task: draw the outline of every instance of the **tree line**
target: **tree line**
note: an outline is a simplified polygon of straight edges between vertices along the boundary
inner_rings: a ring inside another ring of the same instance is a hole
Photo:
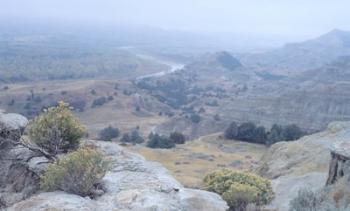
[[[255,125],[253,122],[249,122],[238,124],[236,122],[232,122],[229,126],[224,133],[225,138],[229,139],[233,139],[243,141],[268,145],[271,145],[277,142],[284,141],[290,141],[298,139],[306,134],[303,130],[296,125],[292,124],[284,126],[275,124],[268,130],[264,127]]]

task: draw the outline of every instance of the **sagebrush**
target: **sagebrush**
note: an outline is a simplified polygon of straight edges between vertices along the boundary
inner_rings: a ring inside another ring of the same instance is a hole
[[[29,126],[29,134],[30,140],[40,147],[44,149],[50,153],[55,155],[62,152],[66,152],[71,149],[75,149],[79,146],[80,138],[82,138],[85,133],[85,128],[73,114],[68,104],[61,101],[56,107],[52,107],[47,109],[32,122]]]
[[[69,154],[65,157],[50,165],[45,173],[41,178],[41,186],[43,190],[48,191],[61,190],[70,193],[77,194],[83,196],[87,196],[91,195],[95,185],[97,185],[104,176],[109,168],[110,164],[106,159],[102,153],[96,150],[87,148],[83,148]]]
[[[220,194],[223,198],[228,204],[231,210],[241,211],[245,211],[247,206],[250,204],[253,204],[258,206],[265,205],[271,202],[274,197],[274,193],[270,181],[259,176],[254,174],[238,171],[224,169],[208,174],[204,179],[204,183],[206,190],[214,192]]]

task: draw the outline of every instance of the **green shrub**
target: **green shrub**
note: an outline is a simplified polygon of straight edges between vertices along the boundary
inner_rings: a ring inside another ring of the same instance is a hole
[[[253,142],[255,143],[264,144],[266,143],[267,135],[265,128],[266,127],[260,126],[258,128],[257,126],[253,132]]]
[[[165,136],[162,136],[158,134],[154,134],[152,132],[149,136],[149,139],[146,145],[151,148],[171,148],[175,146],[175,143],[169,138]]]
[[[228,139],[234,139],[249,142],[262,144],[271,145],[277,142],[282,141],[290,141],[298,139],[305,134],[299,127],[293,124],[292,125],[282,126],[274,124],[269,131],[266,131],[265,127],[261,126],[257,127],[254,123],[250,122],[246,122],[239,125],[234,122],[232,122],[229,126],[224,132],[224,136]]]
[[[229,139],[233,139],[237,138],[238,131],[238,127],[236,123],[234,122],[233,121],[225,131],[224,134],[225,138]]]
[[[94,108],[104,105],[106,102],[107,104],[107,98],[103,96],[101,97],[100,97],[94,100],[91,107]]]
[[[97,93],[95,89],[93,89],[89,92],[93,95],[96,95]]]
[[[74,149],[78,147],[81,138],[85,133],[85,127],[75,118],[70,109],[68,103],[60,102],[58,106],[46,109],[43,113],[36,118],[34,120],[29,126],[29,134],[30,140],[40,147],[44,149],[48,152],[54,155],[62,152],[66,152],[70,149]]]
[[[95,185],[97,185],[104,176],[109,167],[109,162],[104,158],[103,154],[97,151],[92,149],[85,148],[83,149],[79,149],[76,151],[69,154],[65,157],[59,160],[55,163],[50,165],[47,170],[41,178],[41,186],[43,190],[48,191],[61,190],[70,193],[77,194],[81,196],[86,196],[91,195]]]
[[[296,125],[294,124],[290,124],[292,125],[288,125],[284,127],[283,135],[285,140],[289,141],[298,139],[304,135],[303,131]]]
[[[344,176],[344,179],[341,179],[331,186],[327,186],[317,190],[313,191],[307,188],[300,189],[296,197],[290,201],[289,206],[290,204],[289,210],[292,211],[345,211],[349,210],[350,206],[350,200],[349,202],[350,195],[349,186],[349,182]]]
[[[135,108],[135,111],[139,112],[141,110],[140,106],[137,105]]]
[[[100,139],[106,141],[111,141],[113,138],[117,138],[119,135],[120,134],[119,129],[111,126],[109,126],[100,131],[99,136]]]
[[[184,144],[186,140],[184,135],[182,133],[178,132],[174,131],[176,132],[172,132],[169,137],[175,144]]]
[[[131,133],[130,138],[132,143],[137,144],[143,143],[144,141],[144,139],[137,130],[133,130]]]
[[[122,142],[127,143],[131,142],[131,139],[129,133],[124,133],[121,139],[119,140]]]
[[[107,100],[110,101],[114,100],[114,97],[111,95],[107,97]]]
[[[257,126],[253,123],[251,122],[248,122],[241,124],[238,128],[237,140],[250,141],[254,140],[254,134],[256,127]]]
[[[322,190],[318,193],[317,193],[305,188],[306,189],[303,189],[299,190],[297,197],[290,201],[290,211],[314,211],[321,210],[322,204],[325,199],[326,196]]]
[[[254,204],[258,206],[265,205],[271,202],[274,196],[274,195],[270,181],[259,176],[254,174],[236,171],[225,169],[208,174],[204,179],[204,183],[206,190],[214,192],[220,194],[223,198],[228,204],[232,210],[243,211],[245,210],[248,204]]]
[[[197,114],[196,115],[195,113],[191,115],[190,118],[192,122],[197,124],[198,123],[201,121],[201,116]]]
[[[141,136],[137,130],[133,130],[130,134],[128,133],[124,133],[122,139],[121,137],[121,142],[128,143],[139,144],[144,142],[144,140],[142,136]]]
[[[271,127],[271,128],[268,134],[267,135],[267,140],[266,144],[269,145],[271,145],[277,142],[282,141],[284,140],[283,133],[283,127],[279,125],[275,124]]]

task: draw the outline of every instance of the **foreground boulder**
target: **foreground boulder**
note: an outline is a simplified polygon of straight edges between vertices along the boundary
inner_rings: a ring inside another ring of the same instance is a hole
[[[131,153],[114,143],[91,141],[86,141],[85,144],[101,149],[112,161],[113,165],[112,170],[107,173],[103,180],[104,185],[106,190],[104,194],[96,199],[92,199],[62,192],[56,192],[42,193],[35,195],[28,199],[14,205],[7,210],[11,211],[24,210],[30,211],[51,210],[82,210],[86,211],[101,210],[181,210],[209,210],[217,211],[229,209],[225,202],[217,194],[200,190],[190,189],[184,187],[172,177],[166,169],[158,163],[146,161],[142,156]]]
[[[28,121],[24,116],[17,114],[9,113],[11,114],[5,114],[0,111],[0,150],[3,150],[10,147],[10,145],[12,146],[11,142],[15,142],[19,140],[24,129],[28,123]]]

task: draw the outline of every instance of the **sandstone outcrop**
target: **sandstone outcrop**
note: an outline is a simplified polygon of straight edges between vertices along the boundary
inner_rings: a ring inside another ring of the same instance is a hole
[[[331,184],[340,177],[349,171],[347,167],[348,163],[345,158],[349,155],[349,151],[343,146],[348,146],[350,138],[350,122],[335,122],[330,124],[325,131],[304,137],[296,141],[290,142],[282,142],[272,145],[270,149],[262,161],[260,166],[259,173],[266,177],[272,179],[273,186],[276,193],[276,197],[271,205],[281,211],[288,210],[290,200],[296,196],[300,188],[308,188],[311,190],[318,190],[324,187],[330,170],[330,175],[327,183]],[[331,157],[330,149],[333,152]]]
[[[112,170],[107,173],[103,180],[106,191],[103,195],[95,199],[86,198],[62,192],[41,193],[14,205],[7,210],[11,211],[24,210],[30,211],[51,210],[107,210],[190,210],[211,210],[219,211],[228,209],[226,202],[222,200],[220,196],[216,194],[200,190],[190,189],[184,187],[172,177],[166,169],[158,163],[146,161],[142,156],[129,152],[121,147],[114,143],[91,141],[86,141],[85,144],[100,148],[112,161],[113,165]]]

